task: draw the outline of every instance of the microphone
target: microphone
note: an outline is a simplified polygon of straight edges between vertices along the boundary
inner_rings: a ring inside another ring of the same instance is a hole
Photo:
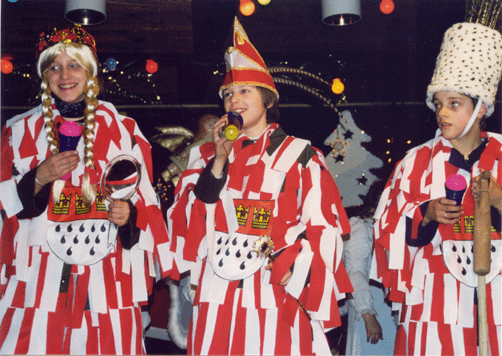
[[[59,152],[64,152],[74,150],[76,149],[78,142],[82,133],[82,129],[76,122],[70,121],[66,121],[59,127]],[[71,175],[71,171],[61,178],[61,180],[68,180]]]
[[[230,141],[234,141],[239,135],[239,131],[241,130],[243,125],[243,121],[242,117],[239,113],[232,111],[231,111],[227,113],[228,119],[228,123],[223,129],[223,133],[226,139]]]
[[[461,205],[462,199],[467,187],[467,183],[465,178],[459,174],[451,174],[447,179],[445,184],[446,196],[447,199],[455,200],[457,205]]]

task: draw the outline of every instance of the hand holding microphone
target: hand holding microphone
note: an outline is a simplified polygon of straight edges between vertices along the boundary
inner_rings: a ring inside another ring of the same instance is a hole
[[[80,126],[75,122],[71,121],[65,121],[59,129],[59,152],[71,151],[75,150],[80,139],[81,133],[82,135],[82,130]],[[62,177],[61,180],[68,180],[71,175],[71,171]]]
[[[227,125],[224,126],[222,131],[225,138],[230,141],[234,141],[238,137],[243,125],[243,121],[242,117],[239,113],[232,111],[231,111],[227,113],[228,121]]]
[[[461,205],[462,200],[467,187],[467,183],[465,178],[459,174],[451,174],[447,179],[445,184],[446,198],[452,200],[456,201],[456,205]]]

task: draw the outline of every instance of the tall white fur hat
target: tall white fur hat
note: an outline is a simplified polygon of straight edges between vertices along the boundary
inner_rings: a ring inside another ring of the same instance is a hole
[[[487,108],[486,118],[493,113],[496,94],[502,73],[502,36],[500,32],[480,24],[464,22],[451,26],[445,33],[431,81],[427,89],[426,103],[434,112],[433,95],[439,91],[454,91],[476,99],[481,99]]]

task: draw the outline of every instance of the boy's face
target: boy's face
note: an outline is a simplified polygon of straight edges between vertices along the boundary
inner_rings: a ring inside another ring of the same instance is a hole
[[[267,126],[266,117],[267,108],[263,104],[262,96],[258,89],[254,86],[250,85],[233,85],[223,91],[223,95],[224,107],[226,112],[233,111],[239,112],[243,119],[243,132],[250,137],[256,137],[260,135]]]
[[[436,116],[437,122],[443,136],[444,137],[449,140],[455,139],[460,136],[467,124],[474,110],[474,104],[471,98],[465,95],[454,92],[446,91],[439,91],[434,94],[433,100],[436,110]]]

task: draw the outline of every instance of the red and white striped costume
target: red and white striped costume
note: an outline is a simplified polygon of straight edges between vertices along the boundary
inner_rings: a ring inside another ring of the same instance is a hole
[[[353,289],[340,259],[343,246],[341,235],[351,232],[337,188],[326,166],[322,153],[312,148],[308,142],[285,135],[278,124],[271,124],[254,144],[241,148],[247,137],[242,136],[237,139],[229,156],[229,166],[225,184],[216,203],[206,204],[196,198],[193,190],[202,172],[214,155],[214,146],[211,142],[191,150],[189,165],[178,184],[174,203],[168,212],[168,228],[171,238],[171,250],[175,252],[175,264],[179,272],[191,271],[191,284],[198,284],[188,344],[188,353],[195,354],[331,354],[324,333],[327,329],[341,325],[337,301]],[[215,271],[215,265],[211,261],[211,251],[219,243],[216,239],[219,227],[232,232],[235,226],[234,202],[246,199],[273,202],[271,237],[275,245],[274,252],[284,250],[275,261],[272,272],[265,270],[266,260],[258,270],[245,278],[235,280],[220,277]],[[278,284],[294,262],[294,272],[286,288]],[[297,298],[312,317],[311,323],[299,306]],[[307,159],[302,166],[302,152]]]
[[[472,165],[472,173],[452,163],[452,145],[439,134],[432,140],[409,151],[405,158],[398,163],[386,186],[376,213],[375,238],[375,252],[372,269],[372,278],[383,282],[390,290],[389,299],[394,302],[395,309],[401,309],[400,328],[396,337],[395,354],[419,355],[434,354],[452,355],[477,354],[476,288],[458,280],[450,271],[452,264],[464,264],[472,269],[472,261],[464,257],[472,251],[457,251],[453,254],[446,250],[450,243],[464,243],[472,248],[472,225],[474,213],[474,202],[470,180],[480,174],[480,169],[489,170],[498,183],[502,186],[502,135],[483,132],[481,137],[488,142],[479,159]],[[423,217],[420,205],[428,201],[445,196],[445,180],[452,174],[461,174],[466,178],[468,185],[462,203],[464,214],[456,225],[439,224],[432,241],[421,247],[412,247],[405,239],[417,239],[417,233]],[[488,325],[491,355],[501,355],[501,266],[499,262],[491,264],[492,275],[487,278],[487,301]],[[500,248],[500,232],[492,228],[492,247]],[[494,261],[499,250],[491,253]]]
[[[136,226],[141,229],[138,243],[129,250],[123,249],[117,239],[110,253],[103,260],[91,265],[67,265],[54,254],[47,244],[48,210],[35,218],[19,220],[16,216],[23,208],[15,187],[22,177],[50,155],[47,142],[41,106],[10,119],[2,132],[1,151],[2,164],[1,169],[0,197],[1,207],[5,212],[0,243],[1,298],[0,303],[0,354],[145,354],[142,334],[141,305],[147,303],[155,274],[154,261],[159,259],[163,272],[171,269],[171,265],[167,232],[152,184],[152,167],[150,145],[140,131],[134,120],[120,115],[112,104],[100,101],[96,111],[95,122],[94,161],[98,179],[109,160],[121,154],[133,155],[141,163],[143,176],[138,192],[131,199],[138,212]],[[66,184],[80,188],[84,167],[81,161]],[[70,277],[67,293],[60,293],[60,287],[64,266]],[[52,107],[55,123],[63,121],[54,103]],[[83,157],[83,139],[80,140],[77,149]]]

